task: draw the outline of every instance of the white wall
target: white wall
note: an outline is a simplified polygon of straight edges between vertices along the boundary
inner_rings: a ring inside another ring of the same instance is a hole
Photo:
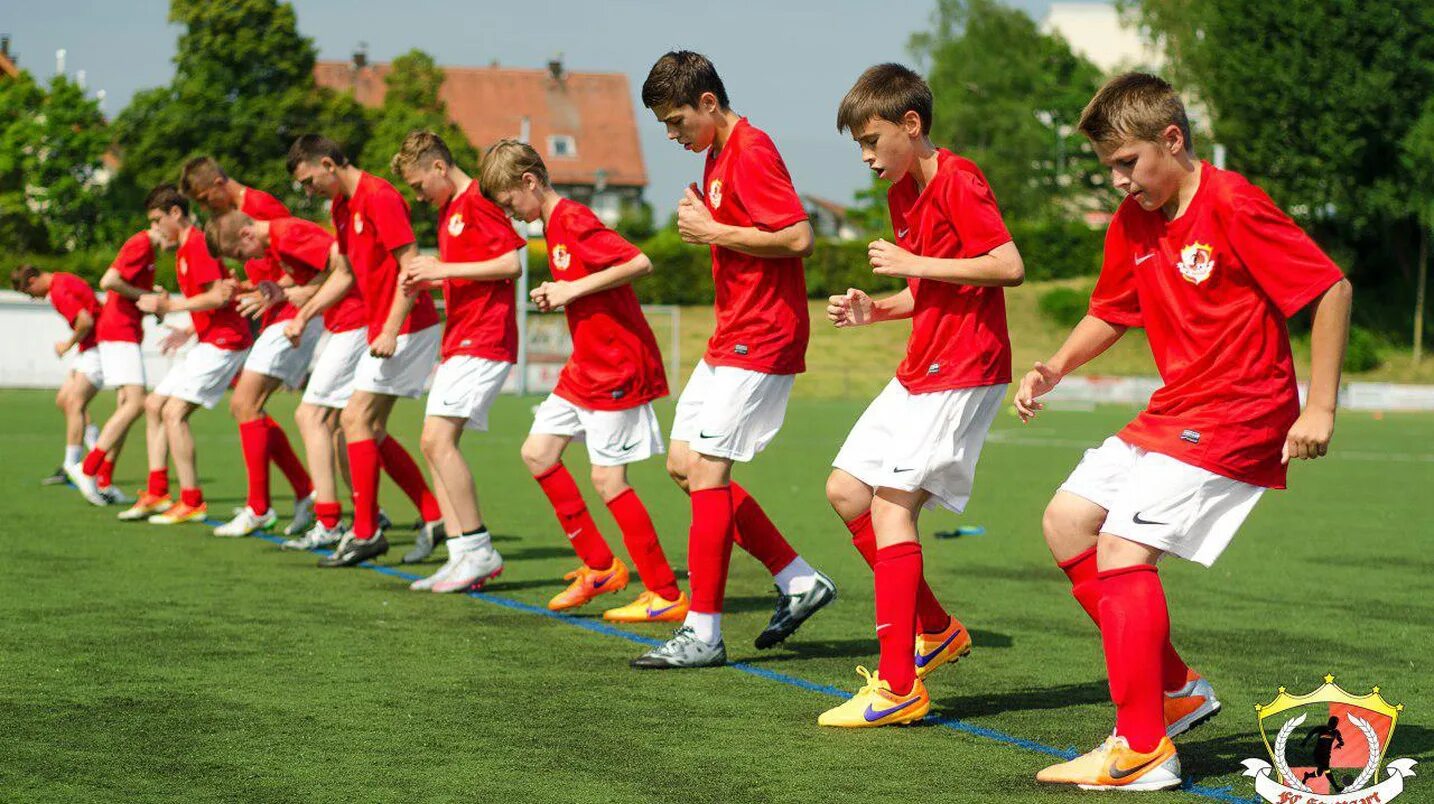
[[[70,362],[76,353],[72,350],[63,360],[54,356],[53,345],[70,337],[70,327],[46,299],[35,300],[21,293],[0,290],[0,387],[57,388],[67,376]],[[168,331],[168,326],[156,326],[151,318],[147,318],[143,350],[147,376],[151,385],[164,375],[175,358],[160,354],[158,343]],[[188,315],[180,313],[168,316],[167,320],[178,326],[188,326]]]

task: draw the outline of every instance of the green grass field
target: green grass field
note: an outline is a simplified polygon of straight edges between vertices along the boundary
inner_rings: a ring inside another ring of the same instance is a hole
[[[838,700],[823,688],[856,689],[855,665],[875,662],[870,574],[822,497],[828,462],[863,403],[798,399],[776,444],[738,474],[807,558],[836,578],[842,596],[782,647],[763,653],[750,647],[773,601],[769,579],[754,560],[734,556],[725,625],[732,668],[674,673],[637,673],[625,663],[667,628],[603,629],[592,616],[550,617],[537,612],[575,562],[545,501],[517,458],[535,399],[502,398],[493,413],[493,431],[467,441],[487,519],[509,567],[482,598],[411,593],[397,570],[318,570],[311,555],[284,554],[271,541],[218,539],[201,526],[124,525],[64,487],[39,487],[60,454],[59,418],[44,392],[0,393],[0,481],[7,490],[0,597],[0,801],[283,801],[761,802],[862,801],[1047,802],[1115,797],[1039,788],[1032,775],[1051,759],[1039,750],[1092,747],[1112,725],[1097,633],[1072,601],[1038,534],[1043,505],[1081,453],[1128,419],[1129,409],[1051,413],[1026,428],[1003,414],[982,459],[975,499],[964,518],[929,512],[924,524],[927,577],[975,636],[973,656],[929,681],[939,721],[922,727],[857,732],[818,730],[815,716]],[[1427,495],[1434,483],[1434,417],[1343,414],[1331,458],[1292,470],[1292,491],[1269,494],[1213,570],[1173,561],[1163,568],[1178,646],[1218,689],[1226,712],[1180,740],[1181,756],[1198,790],[1148,795],[1152,803],[1247,799],[1253,794],[1239,761],[1264,755],[1252,709],[1282,686],[1304,693],[1329,673],[1357,694],[1374,685],[1405,708],[1389,757],[1434,757],[1434,688],[1428,663],[1434,639],[1434,588]],[[202,474],[216,516],[243,502],[243,470],[234,426],[223,409],[195,415]],[[684,565],[687,506],[655,460],[633,471],[675,564]],[[130,490],[143,482],[142,438],[135,432],[117,477]],[[406,401],[395,413],[393,431],[415,449],[420,404]],[[960,523],[983,525],[986,535],[950,540],[929,538]],[[1409,802],[1434,800],[1434,779],[1411,780]],[[400,520],[413,513],[395,489],[385,485],[385,505]],[[605,509],[590,497],[595,516],[615,547],[621,540]],[[400,530],[384,567],[393,567],[412,535]],[[270,408],[287,422],[295,400],[287,395]],[[587,462],[579,449],[568,462],[581,479]]]

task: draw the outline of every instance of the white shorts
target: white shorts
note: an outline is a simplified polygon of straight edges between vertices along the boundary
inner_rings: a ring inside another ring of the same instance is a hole
[[[1180,461],[1172,457],[1138,448],[1112,435],[1100,447],[1086,451],[1082,460],[1059,490],[1082,497],[1108,510],[1102,531],[1208,566],[1218,558],[1262,495],[1265,488],[1231,479]]]
[[[288,321],[271,324],[260,332],[243,366],[243,370],[279,379],[290,388],[299,387],[312,359],[315,347],[323,332],[323,322],[316,318],[307,323],[298,347],[293,346],[283,332]]]
[[[466,419],[465,429],[487,431],[489,409],[501,390],[513,364],[477,357],[460,355],[451,357],[440,363],[429,391],[425,412],[426,416]]]
[[[342,409],[346,405],[353,391],[355,373],[360,359],[367,353],[368,347],[365,327],[338,333],[329,333],[312,368],[302,399],[303,403],[316,406]]]
[[[586,443],[591,465],[599,466],[618,466],[636,462],[664,453],[660,427],[651,403],[620,410],[595,410],[584,408],[551,393],[537,408],[530,433],[566,436]]]
[[[153,392],[158,395],[176,398],[211,409],[217,404],[244,363],[247,350],[225,350],[208,343],[199,343],[191,348],[180,363],[172,367]]]
[[[436,324],[422,330],[398,336],[394,354],[388,358],[373,357],[366,349],[359,360],[354,379],[354,390],[389,396],[415,398],[422,396],[425,384],[436,361],[441,339],[442,326]]]
[[[943,507],[961,514],[971,496],[977,462],[990,427],[1003,402],[1006,384],[913,394],[894,378],[867,408],[849,433],[832,465],[874,488],[889,488],[907,491],[925,490],[931,495],[925,507]]]
[[[101,358],[97,347],[93,347],[87,350],[76,353],[70,361],[70,370],[83,375],[90,384],[97,389],[104,388],[104,376]]]
[[[94,351],[98,353],[103,375],[108,381],[109,387],[118,388],[131,385],[142,387],[147,383],[142,351],[139,343],[124,341],[100,341]]]
[[[774,375],[728,366],[712,367],[700,360],[677,402],[671,436],[673,440],[687,442],[692,450],[700,454],[743,462],[749,461],[772,441],[781,428],[795,375]]]

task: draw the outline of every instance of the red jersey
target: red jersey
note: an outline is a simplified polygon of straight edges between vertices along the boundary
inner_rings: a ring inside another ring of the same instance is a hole
[[[804,358],[809,336],[809,319],[802,259],[795,257],[763,259],[713,245],[711,249],[715,290],[716,328],[703,359],[709,366],[731,366],[771,374],[793,374],[805,371]],[[709,152],[703,171],[704,201],[716,222],[773,232],[808,219],[784,163],[770,137],[740,118],[720,152]]]
[[[1011,382],[1011,356],[1003,289],[908,278],[907,283],[915,303],[906,355],[898,370],[897,379],[911,393],[923,393]],[[944,259],[967,259],[981,256],[1011,240],[991,190],[979,168],[969,160],[939,148],[937,172],[923,191],[911,173],[888,189],[888,202],[897,245],[916,255]]]
[[[349,260],[367,310],[368,339],[371,343],[381,332],[391,310],[398,285],[399,264],[391,252],[415,241],[410,222],[408,204],[391,184],[363,171],[354,195],[341,205],[336,199],[332,209],[340,247]],[[439,318],[431,296],[426,292],[419,292],[399,334],[423,330],[438,323]]]
[[[485,281],[451,278],[443,281],[446,321],[441,353],[443,359],[458,355],[471,356],[511,363],[516,361],[518,341],[514,282],[510,280]],[[453,197],[439,212],[438,244],[440,261],[449,263],[484,262],[525,247],[526,241],[517,233],[505,214],[491,201],[482,195],[477,181],[473,181],[464,192]]]
[[[573,350],[553,393],[581,407],[596,410],[624,410],[669,394],[660,350],[631,285],[623,285],[583,297],[566,305],[565,311],[572,338]],[[550,272],[556,281],[572,281],[628,261],[642,252],[603,224],[589,208],[565,198],[557,204],[545,226]]]
[[[176,255],[176,276],[180,290],[185,297],[192,297],[204,293],[208,284],[229,278],[230,274],[223,264],[209,254],[203,233],[191,226],[182,237]],[[252,334],[247,321],[240,314],[232,301],[217,309],[189,312],[198,341],[231,351],[247,349],[252,343]]]
[[[272,195],[247,186],[243,191],[240,211],[254,220],[267,221],[289,217],[291,213],[285,205]],[[251,283],[256,285],[263,281],[278,282],[284,273],[282,267],[267,257],[245,261],[245,273]],[[261,329],[297,316],[297,309],[287,302],[282,302],[271,307],[263,313],[260,319]]]
[[[299,285],[307,285],[317,276],[327,270],[330,249],[335,242],[335,237],[317,224],[294,217],[285,217],[269,221],[269,245],[265,259],[279,266]],[[364,326],[365,313],[361,297],[353,287],[349,292],[323,313],[324,326],[331,333],[347,332]]]
[[[96,330],[98,340],[117,342],[141,343],[143,335],[142,319],[144,315],[134,301],[117,292],[109,291],[102,308]],[[148,230],[137,232],[124,242],[111,266],[126,283],[145,291],[154,290],[155,253]]]
[[[1264,192],[1239,175],[1202,162],[1199,188],[1183,216],[1168,221],[1160,211],[1148,212],[1126,198],[1108,227],[1103,268],[1091,301],[1090,314],[1115,325],[1144,327],[1164,385],[1150,399],[1149,406],[1118,435],[1129,443],[1239,481],[1272,488],[1284,488],[1287,468],[1280,463],[1281,447],[1300,410],[1294,367],[1285,320],[1343,278],[1340,270]]]
[[[61,272],[52,273],[48,296],[53,307],[67,322],[73,330],[79,313],[84,310],[91,315],[92,321],[97,323],[101,307],[93,291],[85,281],[72,274]],[[79,352],[84,352],[96,346],[96,331],[92,328],[89,334],[77,344]]]

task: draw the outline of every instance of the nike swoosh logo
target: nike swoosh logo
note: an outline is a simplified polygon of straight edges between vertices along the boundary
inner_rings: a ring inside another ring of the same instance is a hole
[[[961,633],[961,629],[957,629],[939,646],[931,652],[924,654],[918,652],[915,661],[916,667],[923,667],[931,661],[953,642],[956,637]]]
[[[569,540],[573,540],[578,537],[581,533],[581,531],[576,531],[572,532],[564,532]]]
[[[892,473],[901,473],[913,471],[914,467],[908,468],[893,468]]]
[[[897,238],[904,238],[910,230],[906,229],[904,230],[900,230],[896,232]]]
[[[874,722],[911,706],[920,700],[914,697],[906,701],[891,708],[880,710],[875,710],[869,703],[864,713],[864,717],[867,722]]]
[[[708,434],[703,431],[699,431],[699,438],[709,439],[713,439],[722,437],[726,434]]]
[[[891,627],[889,623],[884,624],[880,624],[876,626],[875,632],[880,633],[883,629]]]
[[[442,404],[446,407],[456,407],[461,405],[467,400],[460,398],[456,400],[444,400]]]
[[[1156,256],[1156,254],[1152,252],[1135,258],[1134,261],[1136,265],[1140,265]]]
[[[1160,757],[1156,756],[1137,766],[1123,770],[1117,767],[1117,762],[1113,759],[1107,770],[1107,774],[1114,780],[1118,780],[1123,779],[1140,772],[1158,761]]]
[[[649,606],[647,609],[647,617],[653,617],[658,616],[671,610],[677,607],[680,604],[674,603],[663,608],[655,610]]]
[[[594,581],[593,588],[597,589],[603,587],[608,581],[612,579],[615,573],[611,573],[601,579]]]
[[[635,441],[629,444],[623,445],[619,448],[619,451],[625,452],[633,449],[641,442]]]
[[[1140,517],[1140,512],[1136,512],[1133,517],[1133,521],[1135,524],[1146,525],[1166,525],[1170,523],[1147,520]]]

